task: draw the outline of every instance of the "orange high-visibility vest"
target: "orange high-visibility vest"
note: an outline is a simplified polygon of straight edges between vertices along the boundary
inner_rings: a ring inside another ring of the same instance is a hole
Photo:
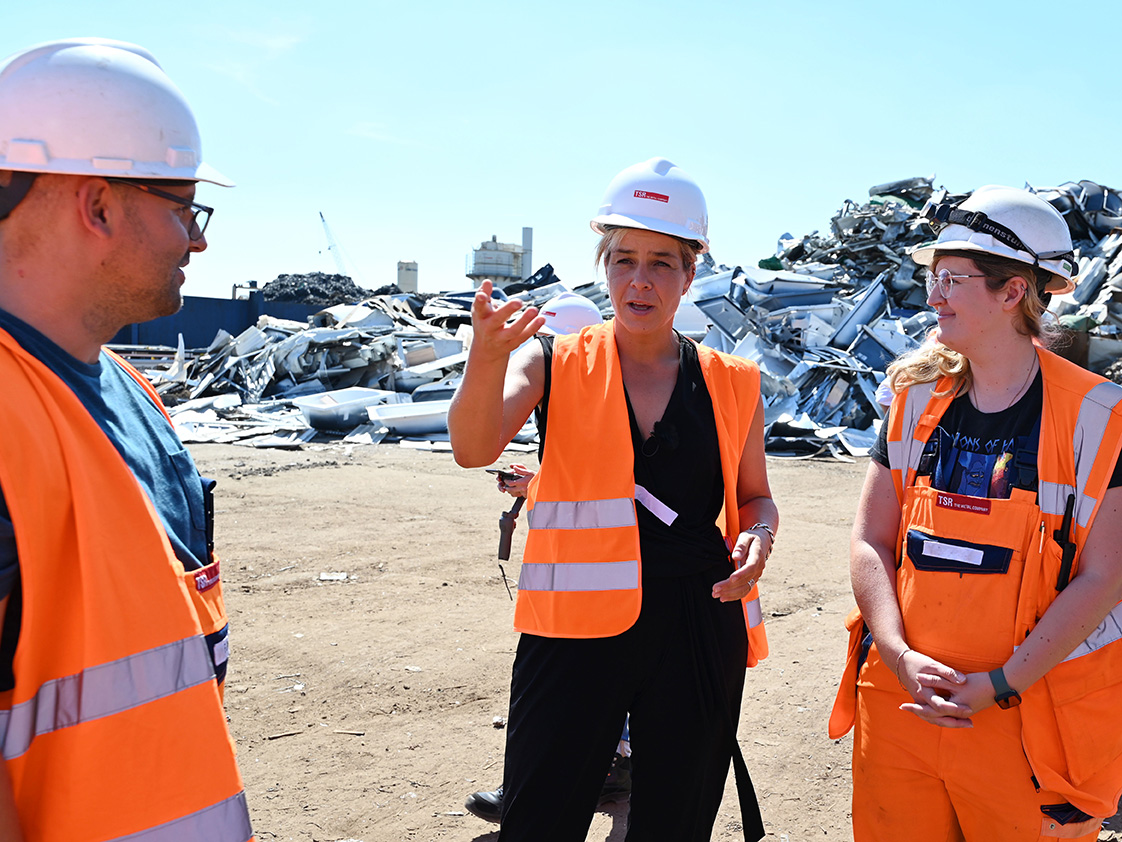
[[[1038,495],[1015,489],[1008,501],[931,492],[927,478],[916,479],[923,448],[953,398],[931,396],[949,390],[949,380],[912,386],[893,401],[887,436],[889,463],[902,514],[897,553],[897,588],[909,645],[960,668],[968,634],[976,641],[966,671],[999,667],[1031,631],[1058,594],[1062,551],[1052,534],[1061,527],[1069,496],[1074,500],[1071,539],[1076,547],[1071,579],[1078,570],[1079,557],[1109,483],[1122,445],[1122,388],[1047,351],[1038,349],[1044,387],[1038,457]],[[1078,648],[1031,687],[1021,690],[1022,733],[1026,756],[1040,787],[1060,793],[1077,807],[1093,816],[1113,815],[1122,791],[1122,710],[1117,703],[1122,691],[1122,602]],[[970,629],[951,628],[963,624],[945,610],[937,612],[942,622],[933,622],[936,578],[916,564],[917,552],[935,559],[974,552],[978,559],[1005,546],[1012,550],[1007,575],[969,575],[953,583],[984,602],[985,610],[973,611]],[[851,633],[849,662],[831,719],[830,736],[836,739],[851,728],[861,621],[858,611],[846,620]],[[938,518],[973,537],[973,546],[958,546],[930,528]],[[1014,517],[1025,535],[1003,535]]]
[[[553,348],[547,448],[541,468],[528,487],[528,534],[521,570],[514,623],[516,630],[549,637],[586,638],[613,636],[629,629],[639,616],[641,604],[641,558],[635,506],[634,455],[625,396],[612,322],[556,339]],[[739,462],[759,400],[759,370],[753,363],[698,346],[700,364],[714,408],[725,496],[720,525],[727,541],[735,541],[740,531],[736,491]],[[742,600],[749,634],[749,666],[768,655],[757,586]]]
[[[186,572],[172,550],[159,517],[119,453],[65,383],[0,330],[0,377],[5,393],[0,405],[0,482],[13,524],[20,566],[23,607],[19,641],[13,662],[15,688],[0,695],[0,746],[11,780],[22,829],[28,842],[100,842],[126,837],[132,842],[190,839],[243,842],[252,837],[246,802],[203,631],[221,611],[221,593],[211,569]]]

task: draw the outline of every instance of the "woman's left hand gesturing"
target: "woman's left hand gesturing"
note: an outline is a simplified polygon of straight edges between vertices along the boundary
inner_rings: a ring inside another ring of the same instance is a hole
[[[770,536],[762,530],[747,530],[741,532],[730,554],[732,562],[737,568],[730,577],[714,584],[712,590],[712,596],[724,602],[742,599],[750,593],[763,572],[770,549]]]

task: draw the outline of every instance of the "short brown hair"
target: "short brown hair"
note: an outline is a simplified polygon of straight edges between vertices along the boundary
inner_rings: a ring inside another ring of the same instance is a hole
[[[603,264],[606,272],[611,252],[618,247],[621,239],[631,228],[620,226],[612,226],[607,228],[597,245],[594,258],[594,267]],[[701,252],[700,247],[695,241],[686,240],[670,235],[663,235],[671,237],[678,245],[684,268],[695,265],[698,256]]]

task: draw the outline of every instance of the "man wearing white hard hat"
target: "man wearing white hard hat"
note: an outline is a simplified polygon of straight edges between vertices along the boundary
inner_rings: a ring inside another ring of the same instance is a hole
[[[996,186],[978,189],[963,203],[930,205],[924,213],[940,230],[937,240],[912,253],[926,272],[928,300],[939,320],[923,346],[887,369],[895,399],[873,450],[851,541],[851,578],[859,611],[849,616],[850,646],[846,671],[830,721],[832,739],[853,729],[853,837],[858,842],[907,839],[922,842],[1066,839],[1094,842],[1104,818],[1114,814],[1122,787],[1122,594],[1122,388],[1046,350],[1053,330],[1044,318],[1047,297],[1073,289],[1076,262],[1066,221],[1045,200],[1026,190]]]
[[[217,559],[212,551],[212,482],[201,478],[153,390],[138,372],[103,347],[123,326],[177,312],[188,261],[206,248],[205,229],[213,210],[194,199],[197,182],[231,183],[203,162],[198,129],[189,106],[153,56],[138,45],[78,37],[32,47],[0,64],[0,383],[0,719],[0,838],[33,840],[190,839],[243,842],[253,837],[245,797],[222,707],[228,632]]]

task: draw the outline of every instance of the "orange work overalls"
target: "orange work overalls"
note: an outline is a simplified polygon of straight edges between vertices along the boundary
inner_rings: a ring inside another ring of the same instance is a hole
[[[1122,448],[1122,388],[1045,351],[1038,351],[1045,388],[1037,462],[1039,493],[1015,489],[1007,501],[936,492],[918,471],[924,446],[952,398],[931,396],[949,389],[949,381],[916,385],[896,397],[888,422],[889,461],[902,513],[897,556],[897,593],[909,646],[964,672],[986,672],[1004,664],[1078,569],[1078,559]],[[992,706],[975,717],[973,729],[941,730],[895,708],[910,698],[873,646],[861,665],[863,626],[858,611],[849,616],[850,657],[830,722],[830,737],[840,737],[858,721],[854,761],[854,827],[859,838],[889,838],[878,833],[890,823],[867,792],[885,785],[864,775],[870,767],[889,775],[916,800],[914,817],[939,810],[921,794],[921,780],[942,777],[957,815],[948,817],[974,840],[999,827],[1003,838],[1093,838],[1099,821],[1062,823],[1039,811],[1042,804],[1067,802],[1096,818],[1113,815],[1122,786],[1122,651],[1122,606],[1068,658],[1030,688],[1021,688],[1022,705],[1009,711]],[[1069,561],[1065,571],[1063,547],[1057,540],[1070,504]],[[1018,818],[1009,818],[1021,797],[1036,802]],[[898,766],[892,755],[905,745],[914,761]]]

